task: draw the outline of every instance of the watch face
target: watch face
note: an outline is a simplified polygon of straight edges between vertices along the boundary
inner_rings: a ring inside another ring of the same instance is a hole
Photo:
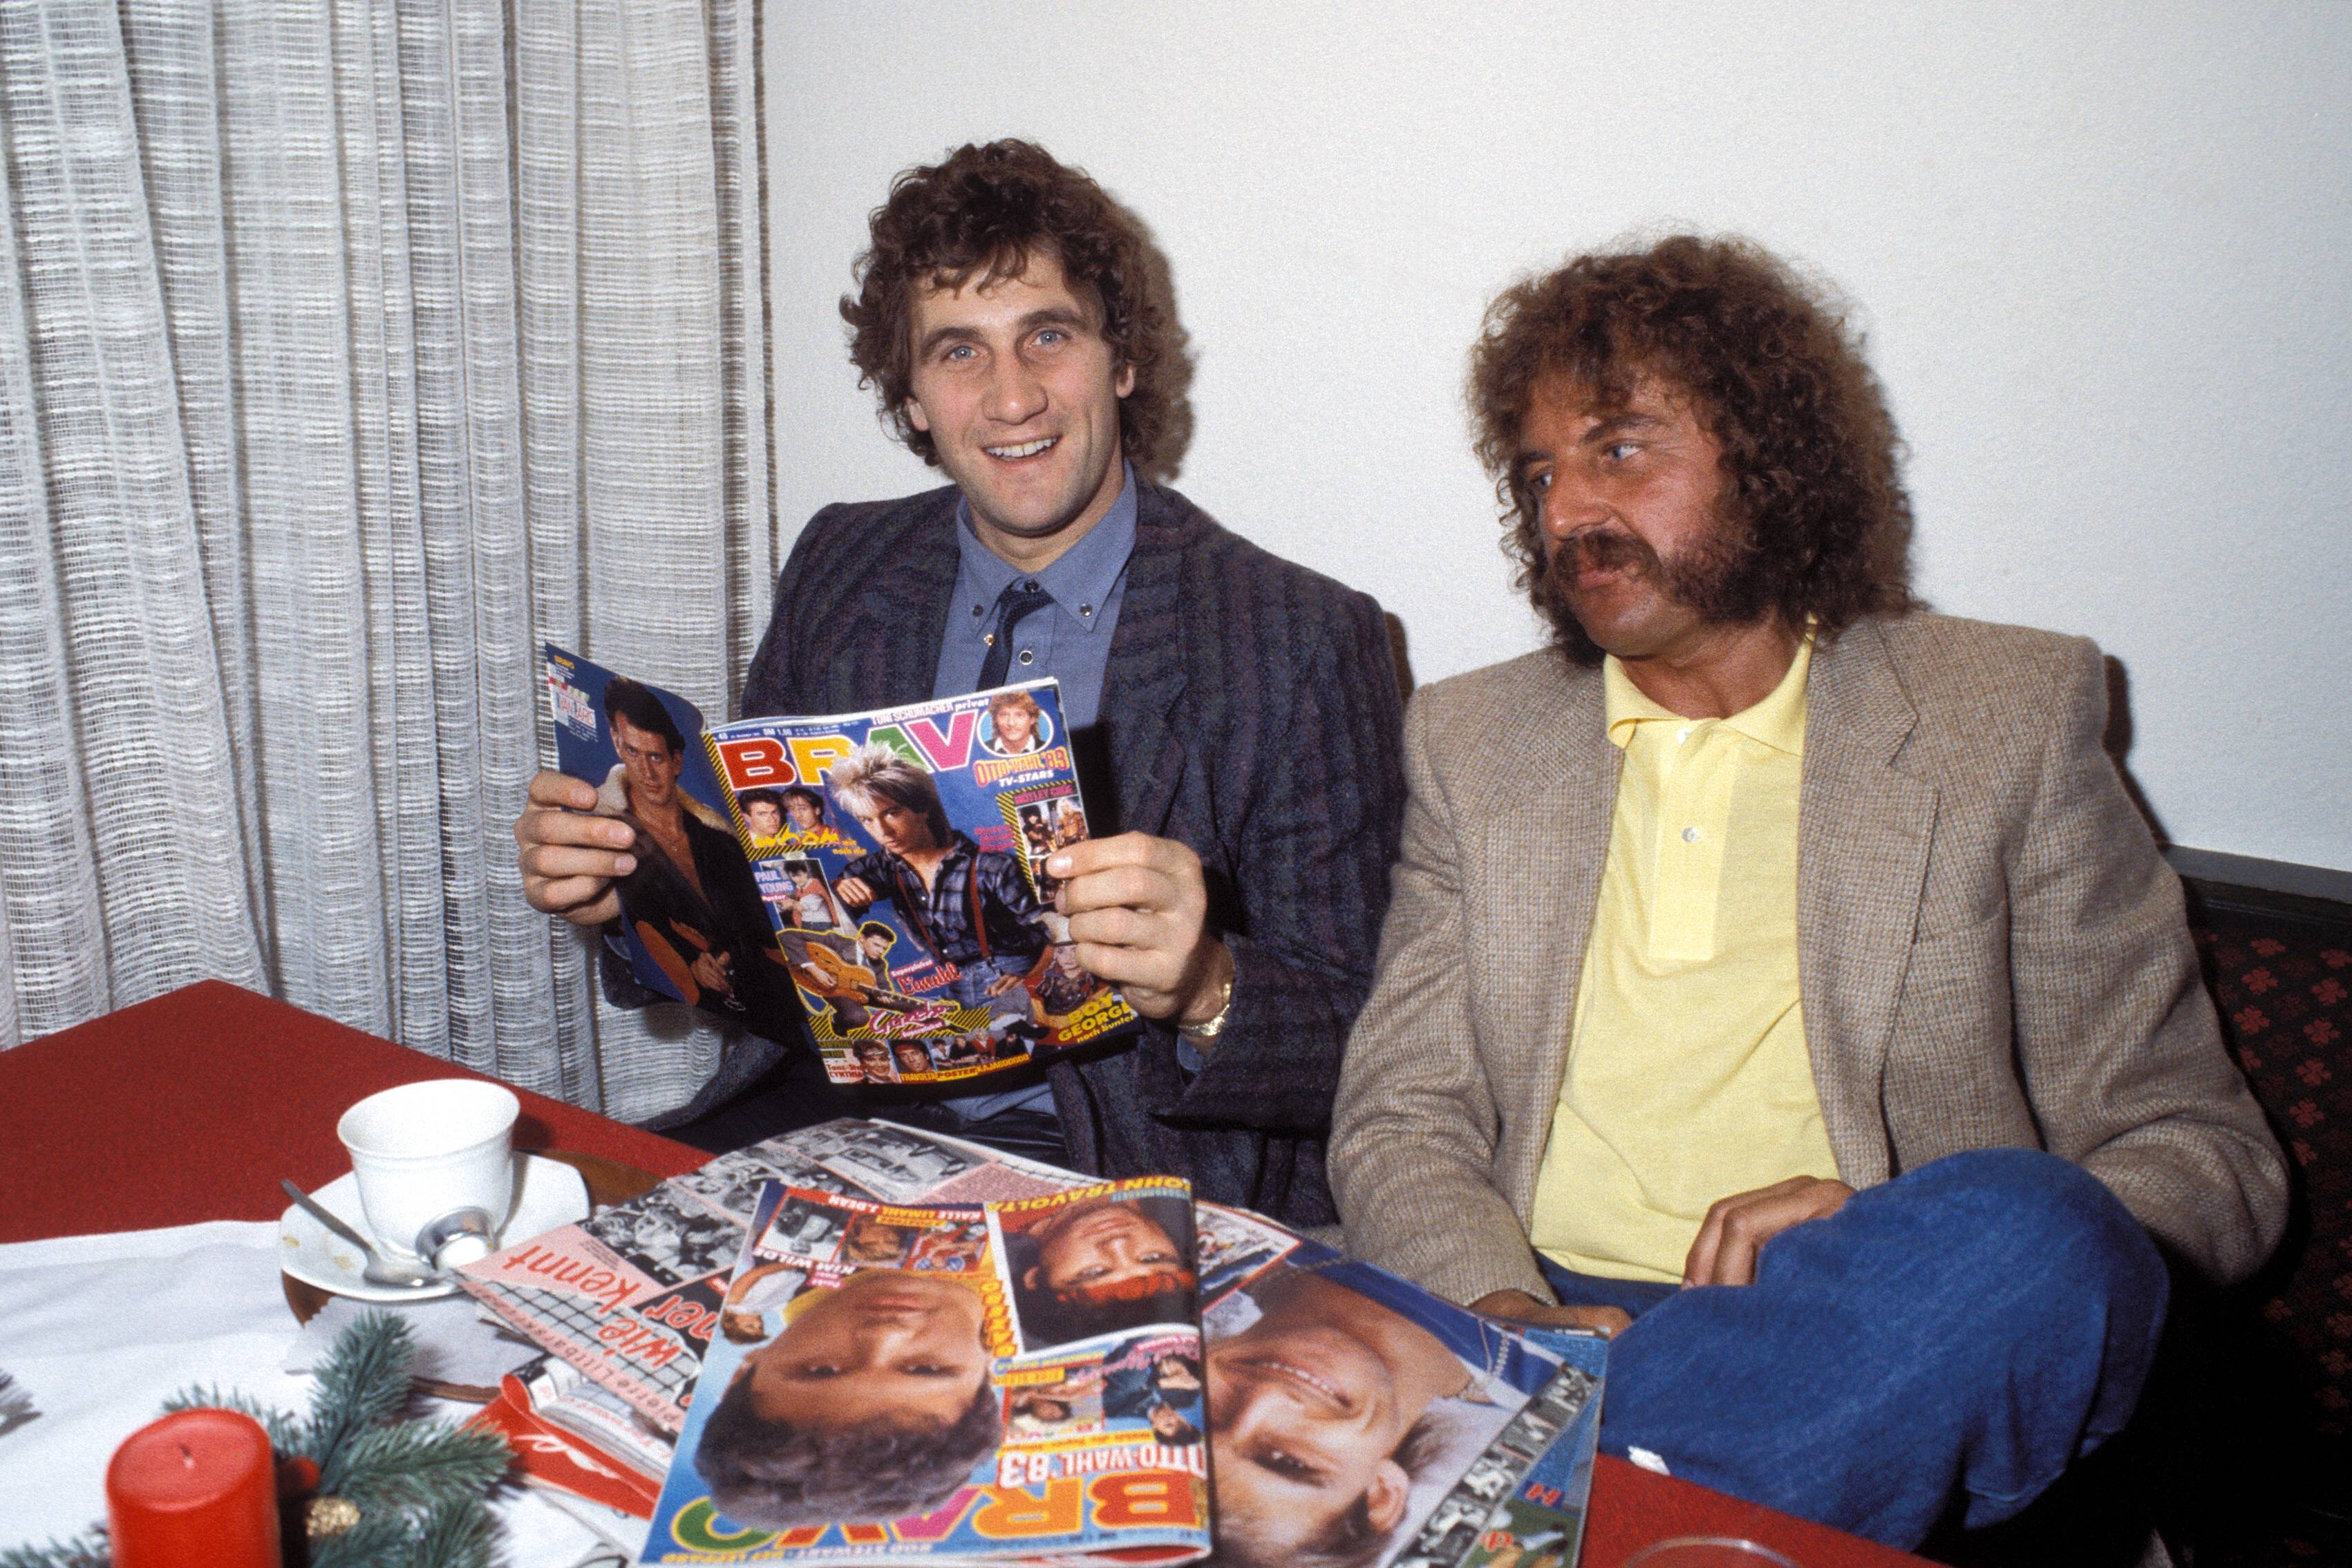
[[[1229,977],[1223,985],[1218,1011],[1208,1019],[1196,1024],[1178,1024],[1179,1032],[1197,1041],[1204,1041],[1215,1039],[1225,1025],[1231,1010],[1233,993],[1233,980]]]

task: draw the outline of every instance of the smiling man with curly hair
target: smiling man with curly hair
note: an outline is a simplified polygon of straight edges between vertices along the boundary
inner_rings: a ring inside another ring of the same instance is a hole
[[[1398,689],[1387,622],[1375,601],[1230,533],[1166,483],[1184,445],[1186,358],[1163,267],[1141,225],[1090,176],[1029,141],[1007,139],[960,147],[893,180],[842,305],[854,364],[887,429],[949,483],[916,497],[824,507],[799,534],[743,691],[743,714],[845,713],[1056,679],[1065,745],[1086,788],[1087,812],[1060,812],[1038,878],[1069,927],[1068,956],[1093,979],[1118,987],[1148,1025],[1077,1062],[1032,1066],[985,1092],[892,1106],[893,1115],[1101,1175],[1178,1173],[1201,1195],[1314,1225],[1335,1218],[1321,1157],[1344,1036],[1368,986],[1403,792],[1397,769]],[[517,831],[528,898],[581,925],[609,920],[625,841],[614,825],[582,819],[577,786],[542,773]],[[747,1103],[674,1132],[722,1147],[853,1109],[778,1064],[800,1041],[751,1041],[732,1050],[698,1109],[714,1111],[760,1070],[776,1074]],[[991,727],[1008,754],[1034,743],[1018,704],[998,707]],[[1034,958],[1040,945],[990,936],[989,951]]]

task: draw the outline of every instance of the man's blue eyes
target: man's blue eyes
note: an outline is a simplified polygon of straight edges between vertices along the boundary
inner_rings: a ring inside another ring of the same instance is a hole
[[[1039,331],[1032,340],[1040,347],[1059,347],[1070,340],[1071,335],[1066,329],[1045,329]],[[940,354],[941,360],[947,361],[967,361],[977,357],[978,350],[974,345],[961,343],[946,348]]]

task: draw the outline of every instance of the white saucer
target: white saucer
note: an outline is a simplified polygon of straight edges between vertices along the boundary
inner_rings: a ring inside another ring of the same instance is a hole
[[[363,1278],[364,1257],[298,1206],[289,1206],[279,1221],[280,1265],[285,1274],[331,1293],[373,1302],[417,1301],[448,1295],[459,1289],[455,1282],[415,1288],[373,1285]],[[523,1154],[513,1207],[500,1235],[499,1246],[588,1218],[592,1207],[584,1179],[575,1167],[543,1156]],[[355,1176],[348,1173],[310,1196],[361,1234],[373,1239],[360,1201]]]

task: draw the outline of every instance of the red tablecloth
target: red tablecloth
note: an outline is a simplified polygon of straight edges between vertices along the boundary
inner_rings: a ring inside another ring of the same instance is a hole
[[[173,1226],[213,1219],[269,1220],[285,1209],[279,1176],[315,1190],[350,1168],[333,1127],[342,1108],[376,1090],[427,1077],[479,1075],[226,984],[208,980],[0,1054],[0,1241]],[[1902,1568],[1922,1560],[1604,1457],[1595,1478],[1582,1562],[1591,1568],[1617,1568],[1640,1547],[1673,1535],[1745,1537],[1771,1546],[1806,1568]],[[518,1146],[594,1153],[665,1176],[690,1170],[708,1157],[698,1151],[524,1090]]]
[[[0,1241],[182,1225],[209,1219],[273,1219],[286,1208],[280,1176],[313,1190],[350,1170],[333,1127],[346,1106],[380,1089],[427,1077],[483,1076],[226,984],[209,980],[0,1053]],[[523,1108],[515,1136],[520,1148],[557,1147],[604,1155],[666,1176],[695,1167],[707,1155],[528,1091],[518,1091]]]

